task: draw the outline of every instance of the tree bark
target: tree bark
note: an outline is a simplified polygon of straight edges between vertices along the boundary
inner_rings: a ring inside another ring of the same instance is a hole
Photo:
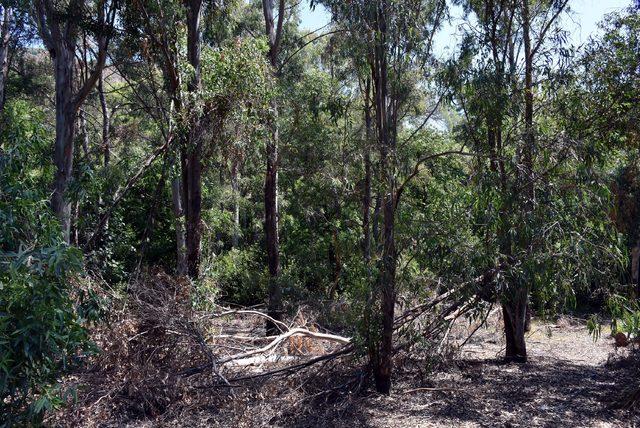
[[[266,169],[264,189],[265,226],[265,234],[269,275],[268,300],[268,315],[276,321],[282,320],[283,299],[280,281],[279,235],[278,224],[279,217],[278,206],[278,148],[279,140],[278,117],[278,104],[273,100],[272,105],[272,116],[269,120],[269,125],[271,132],[271,138],[266,145]],[[285,0],[280,0],[278,8],[278,20],[276,25],[274,18],[274,0],[262,0],[263,12],[265,23],[265,32],[269,41],[269,58],[274,74],[278,77],[277,64],[285,10]],[[277,332],[277,325],[268,319],[266,325],[267,335],[272,335]]]
[[[79,122],[80,134],[82,138],[81,143],[82,141],[82,151],[85,158],[89,157],[89,146],[90,138],[87,125],[86,113],[84,109],[80,109],[78,116]]]
[[[396,181],[395,172],[395,122],[393,118],[392,103],[389,103],[388,86],[388,72],[386,30],[386,2],[377,2],[375,28],[377,35],[373,56],[372,79],[374,86],[374,91],[377,133],[381,159],[381,168],[385,178],[385,191],[382,202],[383,224],[383,241],[381,271],[379,277],[380,307],[382,316],[380,338],[375,345],[375,349],[369,354],[373,356],[373,370],[377,392],[389,395],[391,388],[392,362],[392,344],[395,297],[396,263],[395,232]]]
[[[111,155],[110,132],[110,117],[104,89],[104,77],[101,71],[97,86],[101,108],[102,118],[102,141],[103,163],[103,167],[108,167],[110,162]]]
[[[239,162],[235,157],[232,161],[231,176],[231,185],[233,197],[233,220],[234,228],[232,234],[232,248],[237,248],[239,245],[240,219],[239,198],[240,200],[239,183]]]
[[[268,315],[279,322],[282,318],[282,289],[279,281],[280,271],[279,246],[278,213],[278,149],[277,145],[278,137],[277,125],[273,124],[272,129],[272,138],[267,144],[267,161],[264,191],[265,223],[265,236],[266,240],[268,268],[270,277],[268,291],[269,296],[268,309]],[[276,330],[276,325],[267,319],[267,334],[272,335]]]
[[[5,90],[8,73],[8,69],[9,63],[8,54],[11,32],[11,23],[13,12],[11,7],[3,6],[3,14],[2,25],[0,33],[0,116],[4,110],[6,98]]]
[[[54,181],[54,187],[51,202],[52,208],[59,220],[65,242],[70,243],[71,207],[67,192],[72,176],[75,129],[76,108],[73,104],[73,51],[68,49],[61,49],[56,52],[54,59],[56,133],[54,153],[54,162],[56,169]]]
[[[515,362],[522,363],[527,361],[527,355],[525,337],[526,316],[528,301],[528,289],[521,284],[502,306],[505,330],[506,346],[505,360],[509,362]]]
[[[362,224],[363,232],[363,240],[362,244],[364,260],[368,264],[371,258],[371,148],[370,146],[373,133],[372,127],[371,108],[370,101],[371,79],[367,77],[365,85],[364,108],[365,130],[364,153],[364,164],[365,170],[363,198],[363,220]]]
[[[185,216],[186,220],[186,242],[188,275],[192,278],[198,278],[201,250],[201,174],[202,166],[201,161],[202,141],[200,117],[193,115],[189,122],[189,129],[183,149],[182,158],[182,166]],[[202,0],[188,0],[186,4],[187,8],[187,54],[189,62],[195,72],[187,87],[190,92],[197,92],[201,87],[200,55],[201,31],[200,24],[202,4]]]
[[[182,199],[181,182],[180,178],[175,178],[172,182],[172,196],[174,217],[175,221],[176,237],[176,245],[177,257],[176,274],[179,276],[183,276],[187,274],[186,245],[186,240],[184,222],[184,214],[182,204]]]

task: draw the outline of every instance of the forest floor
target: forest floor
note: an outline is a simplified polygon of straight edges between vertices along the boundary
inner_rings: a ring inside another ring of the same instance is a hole
[[[500,360],[505,350],[497,321],[480,330],[466,346],[456,364],[434,376],[423,388],[404,378],[396,386],[396,393],[390,397],[374,396],[362,399],[351,415],[362,426],[389,427],[489,427],[497,426],[550,427],[564,426],[579,427],[624,427],[640,425],[640,418],[636,412],[615,409],[639,383],[637,361],[630,357],[628,350],[614,351],[613,340],[605,334],[595,342],[581,320],[563,318],[553,325],[534,322],[527,341],[530,362],[523,364],[505,364]]]
[[[530,359],[526,364],[502,364],[503,344],[497,320],[476,333],[452,365],[435,375],[428,375],[417,363],[398,362],[393,394],[389,397],[372,394],[339,394],[307,393],[297,378],[268,382],[260,385],[251,393],[245,391],[226,398],[236,402],[222,406],[178,406],[160,415],[145,417],[127,418],[117,412],[107,419],[96,418],[101,412],[83,420],[73,417],[67,418],[64,411],[50,423],[57,426],[120,426],[143,427],[168,426],[196,426],[379,427],[553,427],[560,426],[583,427],[617,427],[640,426],[640,418],[637,412],[614,408],[626,395],[640,386],[640,372],[636,359],[629,356],[629,350],[614,350],[612,339],[605,334],[595,342],[582,321],[564,318],[553,325],[534,322],[527,341]],[[333,367],[320,382],[325,387],[338,385],[353,375],[352,371],[342,371]]]
[[[398,357],[395,363],[393,392],[390,396],[380,396],[363,387],[362,362],[351,357],[327,361],[285,376],[254,379],[231,388],[216,386],[217,378],[211,373],[185,377],[178,374],[185,368],[196,366],[207,359],[193,350],[199,347],[183,334],[175,334],[179,325],[167,326],[167,321],[180,318],[180,310],[170,316],[160,312],[153,321],[147,313],[137,317],[127,316],[95,334],[103,351],[89,367],[71,375],[63,383],[77,390],[78,400],[50,416],[44,423],[48,426],[112,427],[252,427],[271,426],[294,427],[533,427],[619,427],[640,426],[640,414],[637,409],[626,410],[619,407],[632,394],[640,390],[640,353],[627,348],[614,349],[612,338],[605,330],[597,341],[590,335],[583,320],[564,316],[553,324],[534,320],[527,341],[529,360],[526,364],[504,364],[501,360],[504,350],[500,318],[495,314],[452,359],[433,371],[428,360],[420,360],[414,355]],[[460,339],[466,337],[471,327],[465,324],[457,328]],[[161,295],[163,302],[171,299]]]

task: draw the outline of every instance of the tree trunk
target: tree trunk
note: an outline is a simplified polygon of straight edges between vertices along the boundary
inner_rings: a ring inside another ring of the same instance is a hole
[[[195,116],[190,118],[187,139],[182,156],[183,160],[184,206],[186,217],[186,242],[188,275],[192,278],[198,278],[201,249],[201,167],[202,140],[200,118]],[[202,0],[188,0],[187,5],[187,54],[189,62],[194,70],[193,78],[189,83],[188,88],[190,92],[197,92],[201,86],[200,65],[200,47],[201,31],[200,24]]]
[[[265,223],[265,236],[266,240],[268,268],[270,276],[268,294],[269,299],[268,306],[268,315],[275,320],[281,320],[282,316],[282,289],[279,281],[280,271],[279,248],[278,213],[278,149],[277,145],[278,137],[278,130],[276,125],[272,122],[272,138],[267,144],[267,162],[264,191]],[[267,334],[270,335],[278,331],[274,323],[267,321]]]
[[[234,228],[232,234],[232,248],[238,248],[239,244],[240,220],[240,216],[239,201],[240,197],[239,186],[239,169],[238,160],[234,158],[232,162],[231,177],[231,185],[233,197],[233,218]]]
[[[51,203],[53,211],[59,219],[65,243],[70,243],[71,205],[67,192],[72,176],[75,129],[76,109],[73,102],[73,71],[74,55],[73,50],[59,49],[54,59],[55,77],[56,133],[54,155],[54,162],[56,169]]]
[[[184,181],[185,185],[184,192],[185,199],[186,225],[186,241],[188,273],[190,277],[196,279],[199,275],[199,267],[201,250],[200,246],[201,242],[201,177],[200,144],[196,143],[196,147],[191,147],[186,155],[185,170],[186,176]]]
[[[522,363],[527,361],[527,355],[525,339],[526,316],[528,301],[528,291],[526,287],[519,285],[515,291],[502,306],[504,322],[506,342],[506,349],[505,360],[509,362],[517,362]]]
[[[524,224],[519,224],[519,235],[518,244],[528,255],[531,251],[531,237],[529,231],[534,202],[533,161],[533,147],[534,143],[533,124],[533,63],[530,34],[529,0],[522,0],[522,18],[525,66],[525,90],[524,97],[525,101],[524,118],[525,125],[520,181],[524,190],[524,200],[522,204],[524,215]],[[525,333],[527,326],[527,310],[529,289],[522,281],[515,279],[503,305],[503,311],[505,327],[506,345],[505,361],[526,362],[527,358],[525,339]]]
[[[363,232],[363,243],[362,243],[364,259],[367,264],[370,260],[371,256],[371,165],[371,148],[370,146],[373,133],[372,126],[370,99],[370,94],[371,80],[367,77],[365,86],[364,109],[365,129],[364,162],[365,172],[363,198],[363,220],[362,224]]]
[[[77,112],[94,86],[105,63],[108,43],[107,29],[112,25],[115,18],[115,8],[106,11],[102,6],[98,7],[97,16],[98,25],[104,27],[102,33],[96,36],[97,48],[94,68],[74,93],[74,66],[78,33],[78,16],[70,16],[57,10],[55,5],[50,0],[35,0],[33,4],[33,10],[41,38],[51,57],[54,65],[56,132],[54,152],[55,175],[51,203],[52,209],[59,219],[65,242],[70,243],[71,206],[67,192],[72,176],[75,124]],[[83,7],[74,12],[83,13]]]
[[[378,191],[376,195],[372,218],[372,236],[373,240],[372,243],[375,247],[375,251],[378,251],[378,248],[380,240],[380,218],[381,204],[382,198]]]
[[[380,338],[373,353],[374,358],[373,367],[376,388],[379,393],[389,394],[391,389],[394,308],[395,304],[396,257],[394,229],[395,224],[396,189],[395,164],[395,125],[393,103],[389,103],[387,75],[388,71],[386,35],[386,2],[378,2],[375,22],[379,35],[376,39],[372,64],[377,132],[381,158],[381,168],[385,178],[385,192],[382,203],[383,223],[383,245],[381,269],[379,278],[380,306],[382,316]]]
[[[4,109],[6,98],[5,90],[8,73],[8,68],[9,64],[8,53],[11,31],[12,8],[4,6],[3,9],[3,15],[0,39],[0,116]]]
[[[103,74],[101,71],[97,86],[100,101],[102,117],[102,141],[103,163],[104,167],[108,167],[110,162],[111,153],[110,136],[110,119],[106,97],[104,90],[104,81]]]
[[[273,115],[270,119],[271,138],[266,145],[266,169],[264,191],[265,223],[265,234],[269,275],[268,300],[268,315],[275,320],[282,320],[283,300],[281,285],[279,279],[280,273],[278,215],[278,148],[279,140],[278,117],[278,107],[275,101],[271,103]],[[277,25],[274,21],[274,0],[262,0],[263,12],[265,23],[265,32],[269,41],[269,59],[274,75],[278,78],[278,68],[277,64],[285,10],[285,0],[279,0],[278,17]],[[266,326],[267,336],[278,332],[276,324],[267,319]]]
[[[176,237],[176,245],[177,257],[176,274],[179,276],[183,276],[187,274],[186,247],[186,241],[184,223],[184,214],[182,204],[182,200],[183,198],[181,188],[181,182],[180,178],[175,178],[172,182],[172,193],[173,209],[175,221]]]
[[[374,373],[377,391],[389,395],[391,388],[392,360],[392,343],[395,297],[396,255],[394,231],[395,216],[394,199],[391,194],[386,195],[383,203],[384,225],[384,240],[383,245],[381,283],[380,285],[381,295],[382,331],[378,354],[378,358]]]
[[[81,143],[82,141],[82,151],[85,158],[88,158],[89,154],[89,144],[90,138],[87,126],[86,113],[84,109],[80,109],[78,114],[79,122],[80,134],[82,138]]]

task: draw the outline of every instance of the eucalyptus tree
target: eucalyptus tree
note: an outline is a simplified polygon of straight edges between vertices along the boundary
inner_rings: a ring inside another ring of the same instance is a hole
[[[198,278],[201,253],[201,243],[202,227],[201,222],[202,200],[202,164],[203,136],[201,118],[201,112],[196,109],[189,116],[183,138],[181,157],[183,188],[183,198],[186,222],[186,247],[187,271],[190,277]],[[188,62],[192,68],[192,74],[187,85],[188,92],[193,94],[200,91],[202,78],[201,73],[201,41],[202,37],[201,18],[203,0],[185,0],[187,32],[187,56]]]
[[[118,5],[117,1],[101,0],[96,1],[74,0],[55,2],[51,0],[34,0],[31,6],[33,18],[37,23],[40,36],[53,61],[55,82],[55,99],[56,131],[54,155],[54,162],[56,167],[51,204],[61,224],[65,242],[70,243],[71,207],[69,188],[73,173],[75,125],[77,113],[97,82],[105,65],[109,43],[114,30],[114,24]],[[81,30],[94,38],[92,69],[83,82],[78,82],[76,68]]]
[[[178,147],[179,157],[179,177],[174,180],[172,186],[174,213],[176,217],[176,234],[179,274],[187,274],[192,278],[197,278],[200,272],[202,229],[202,190],[203,156],[206,144],[211,141],[215,129],[207,129],[211,124],[212,107],[203,98],[201,59],[204,27],[203,22],[207,22],[210,27],[218,26],[219,12],[227,5],[223,2],[204,5],[203,0],[188,0],[183,2],[168,1],[158,2],[135,2],[127,5],[125,24],[129,30],[131,42],[134,46],[137,40],[143,40],[143,44],[134,48],[139,50],[145,60],[162,71],[166,99],[153,93],[151,110],[163,112],[157,119],[162,125],[167,150]],[[181,29],[186,29],[186,38],[182,36]]]
[[[557,295],[562,283],[571,288],[577,280],[591,271],[587,266],[571,279],[568,273],[582,258],[586,263],[588,240],[581,238],[594,233],[593,223],[581,221],[591,203],[576,202],[595,189],[587,187],[580,174],[581,168],[570,161],[585,157],[584,140],[570,135],[562,119],[562,99],[573,54],[565,45],[567,33],[561,26],[561,18],[568,10],[568,0],[537,1],[523,0],[473,0],[459,2],[467,14],[468,27],[458,60],[450,68],[447,76],[455,104],[463,114],[464,120],[458,129],[459,137],[469,143],[480,155],[475,164],[474,182],[477,187],[479,202],[476,206],[477,221],[483,225],[487,269],[494,271],[491,294],[502,303],[506,341],[506,360],[522,362],[527,360],[525,337],[527,309],[532,292],[546,303]],[[578,246],[586,253],[577,258],[569,253]],[[590,212],[592,221],[606,221]],[[594,196],[591,201],[602,200]]]
[[[279,140],[278,117],[278,106],[274,99],[271,106],[272,114],[269,123],[271,134],[266,145],[266,170],[264,187],[265,231],[268,270],[270,275],[268,297],[268,315],[275,320],[280,320],[282,316],[282,289],[279,278],[281,269],[280,262],[278,219],[278,146]],[[277,10],[273,0],[262,0],[262,5],[265,27],[265,32],[268,40],[269,48],[268,57],[275,76],[279,74],[279,59],[282,41],[286,6],[286,0],[278,0]],[[274,333],[277,325],[269,321],[267,325],[267,334]]]
[[[398,134],[403,124],[405,109],[418,83],[412,77],[417,73],[422,78],[428,76],[432,62],[432,52],[433,38],[446,14],[446,2],[437,0],[426,0],[394,1],[379,0],[346,2],[322,1],[333,13],[334,20],[353,36],[361,39],[365,49],[365,57],[371,76],[372,100],[377,147],[379,154],[380,187],[382,196],[381,209],[383,220],[381,239],[381,251],[377,283],[372,294],[380,305],[380,317],[371,328],[369,336],[369,356],[377,391],[389,394],[391,387],[394,312],[396,297],[396,286],[397,252],[395,238],[396,212],[403,192],[413,175],[401,180],[398,161]],[[426,158],[417,161],[415,168],[419,168]]]

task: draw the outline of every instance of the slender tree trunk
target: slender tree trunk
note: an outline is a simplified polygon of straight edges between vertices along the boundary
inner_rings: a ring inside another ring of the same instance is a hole
[[[111,155],[110,132],[110,118],[104,88],[104,79],[103,74],[101,71],[97,86],[101,108],[102,118],[102,141],[103,163],[104,167],[108,167],[110,162]]]
[[[183,276],[187,274],[186,245],[186,240],[184,222],[184,214],[182,204],[181,178],[175,178],[172,182],[172,196],[174,217],[175,221],[176,237],[177,264],[176,273],[179,276]]]
[[[239,164],[238,160],[234,158],[232,162],[231,177],[231,185],[233,197],[233,216],[234,228],[232,234],[232,248],[238,248],[239,244],[240,220],[240,215],[239,202],[240,198],[239,185]]]
[[[8,73],[9,60],[8,53],[11,31],[11,22],[13,11],[11,7],[3,6],[3,16],[0,37],[0,116],[4,109],[6,98],[5,90]]]
[[[51,203],[52,207],[60,222],[65,242],[70,243],[71,205],[67,192],[72,176],[75,129],[76,109],[73,103],[73,69],[74,57],[73,50],[65,49],[60,49],[54,58],[55,74],[56,133],[54,156],[54,162],[56,169]]]
[[[272,125],[272,136],[271,140],[267,142],[267,162],[264,191],[265,225],[265,231],[268,267],[270,277],[268,293],[269,294],[268,311],[269,316],[276,320],[281,320],[282,317],[283,299],[281,286],[279,281],[280,271],[279,244],[278,216],[278,130],[274,119]],[[277,332],[277,328],[272,322],[268,321],[266,327],[269,335]],[[274,106],[274,111],[278,110]]]
[[[377,391],[389,395],[391,388],[392,360],[392,342],[395,300],[396,260],[395,238],[394,234],[395,218],[395,204],[393,194],[389,193],[384,198],[383,204],[384,226],[383,239],[382,270],[380,280],[382,324],[382,333],[378,351],[377,361],[374,373]]]
[[[393,329],[395,297],[396,264],[395,231],[396,181],[395,172],[395,129],[391,105],[388,94],[388,74],[386,32],[386,2],[378,2],[376,19],[375,23],[378,34],[374,50],[373,76],[378,140],[381,156],[381,168],[385,178],[385,192],[382,203],[383,223],[383,244],[381,270],[379,278],[380,303],[381,315],[381,335],[379,341],[375,345],[373,367],[375,382],[377,391],[384,394],[389,394],[391,389]]]
[[[363,221],[362,225],[363,231],[363,253],[366,264],[370,261],[371,255],[371,166],[371,142],[373,133],[372,126],[370,99],[370,94],[371,80],[367,77],[365,88],[366,93],[364,98],[365,104],[364,108],[365,130],[364,164],[365,170],[363,198]]]
[[[273,100],[272,105],[272,116],[269,123],[271,138],[266,145],[266,169],[264,191],[265,225],[265,235],[267,251],[267,260],[269,273],[268,306],[268,315],[275,320],[281,320],[283,308],[283,299],[280,281],[279,235],[278,226],[279,217],[278,206],[278,147],[279,141],[278,116],[278,104]],[[262,0],[263,12],[265,23],[265,32],[269,41],[269,60],[276,78],[278,77],[278,59],[285,9],[285,0],[279,0],[278,7],[278,20],[276,25],[274,18],[274,0]],[[278,332],[276,325],[270,321],[266,322],[266,331],[268,335]]]
[[[184,205],[186,217],[186,240],[188,275],[192,278],[198,278],[201,250],[201,173],[202,167],[201,163],[202,141],[200,117],[194,116],[190,120],[187,138],[182,157],[183,161]],[[187,54],[189,62],[194,70],[194,76],[188,86],[189,92],[195,92],[199,90],[201,85],[200,66],[200,52],[201,30],[200,25],[202,0],[188,0],[187,5]]]
[[[78,114],[79,118],[79,122],[80,133],[82,138],[81,143],[82,141],[82,148],[83,154],[85,158],[89,156],[89,142],[90,138],[88,130],[86,117],[86,113],[84,109],[80,109]]]
[[[72,235],[71,243],[76,246],[80,245],[79,244],[79,233],[78,222],[80,214],[80,202],[76,200],[73,204],[71,225]]]
[[[111,157],[110,130],[110,119],[104,86],[104,78],[103,74],[104,70],[101,70],[97,85],[98,93],[100,102],[102,118],[102,144],[103,166],[106,171],[109,166]],[[98,202],[100,211],[103,212],[105,204],[104,198],[101,194]],[[107,219],[104,224],[104,230],[109,230],[109,220]],[[105,193],[110,194],[109,189],[105,189]]]
[[[382,199],[381,195],[377,192],[375,199],[375,203],[373,211],[372,220],[372,244],[377,252],[379,248],[380,236],[380,221],[381,203]]]

